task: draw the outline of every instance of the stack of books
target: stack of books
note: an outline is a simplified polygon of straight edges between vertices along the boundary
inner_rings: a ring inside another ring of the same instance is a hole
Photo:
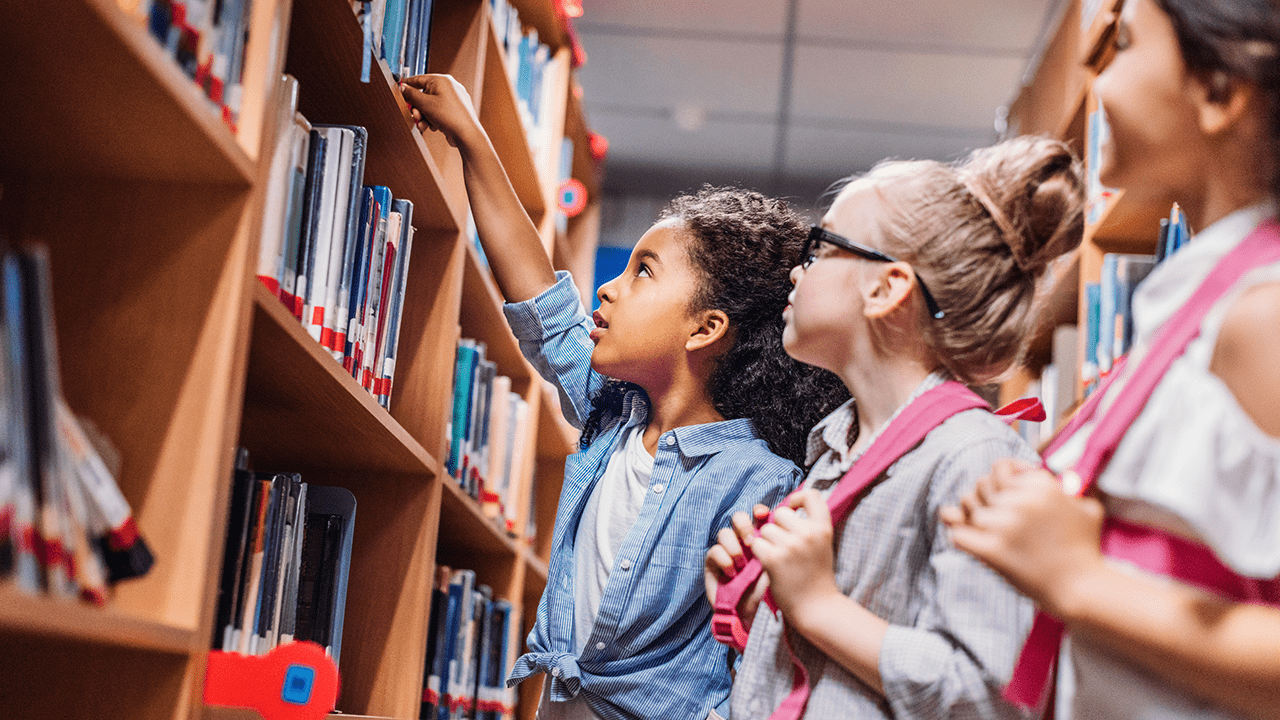
[[[286,75],[282,79],[289,102],[283,103],[282,131],[273,150],[264,211],[257,276],[333,356],[383,407],[389,407],[408,270],[414,234],[412,201],[392,197],[389,187],[363,184],[367,129],[357,126],[311,124],[297,111],[298,82]]]

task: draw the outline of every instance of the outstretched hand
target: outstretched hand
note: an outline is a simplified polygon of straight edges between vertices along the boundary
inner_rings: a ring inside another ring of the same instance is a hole
[[[769,507],[758,503],[753,509],[751,516],[744,512],[735,513],[731,520],[732,527],[720,530],[717,536],[717,543],[709,549],[705,558],[704,576],[707,598],[714,607],[719,586],[731,580],[747,563],[744,547],[749,546],[755,540],[755,527],[769,515]],[[745,593],[738,603],[737,614],[744,628],[749,632],[755,613],[762,598],[769,585],[768,574],[762,574],[753,585],[750,592]]]
[[[982,561],[1044,609],[1061,617],[1073,600],[1072,591],[1086,575],[1104,565],[1099,543],[1104,510],[1097,498],[1066,495],[1052,473],[1012,458],[994,463],[991,475],[980,478],[974,489],[962,497],[959,505],[943,508],[939,518],[950,528],[952,544]]]
[[[431,130],[440,132],[444,135],[451,146],[462,148],[467,146],[478,134],[482,135],[483,131],[474,106],[465,87],[453,77],[445,74],[424,74],[403,79],[399,86],[402,94],[410,106],[410,116],[419,131]]]

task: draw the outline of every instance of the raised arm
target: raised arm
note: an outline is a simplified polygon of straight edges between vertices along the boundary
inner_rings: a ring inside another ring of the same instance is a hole
[[[418,129],[442,132],[459,151],[463,164],[464,179],[479,237],[499,288],[508,302],[520,302],[535,297],[556,283],[555,275],[536,228],[521,204],[464,87],[450,75],[428,74],[407,78],[401,82],[401,91],[412,110]]]

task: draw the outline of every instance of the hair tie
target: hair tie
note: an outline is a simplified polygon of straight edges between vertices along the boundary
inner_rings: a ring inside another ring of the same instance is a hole
[[[996,225],[1005,244],[1010,248],[1013,259],[1018,268],[1024,272],[1032,272],[1033,264],[1023,251],[1021,242],[1017,242],[1019,235],[1003,211],[991,198],[982,187],[969,176],[963,175],[959,179],[970,194],[988,214]]]

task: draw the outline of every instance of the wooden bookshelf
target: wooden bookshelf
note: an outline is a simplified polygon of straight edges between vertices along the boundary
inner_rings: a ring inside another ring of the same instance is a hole
[[[1033,74],[1010,107],[1007,134],[1046,134],[1067,142],[1089,167],[1088,118],[1099,107],[1091,86],[1112,55],[1119,0],[1102,0],[1091,19],[1082,17],[1081,0],[1065,2],[1061,17]],[[1168,216],[1169,205],[1139,202],[1119,188],[1103,199],[1097,217],[1085,227],[1081,247],[1061,262],[1050,280],[1025,367],[1019,368],[1001,388],[1001,400],[1016,399],[1050,360],[1053,329],[1060,325],[1075,324],[1083,333],[1088,310],[1084,290],[1086,284],[1099,282],[1104,253],[1155,253],[1160,218]],[[1077,379],[1084,359],[1084,340],[1081,335],[1075,366],[1058,370],[1073,373]],[[1083,397],[1083,385],[1076,380],[1076,405]]]
[[[546,580],[551,536],[565,461],[578,442],[548,387],[522,357],[501,313],[501,297],[481,256],[464,235],[468,208],[457,152],[438,136],[415,133],[386,62],[375,62],[370,83],[360,82],[362,35],[348,0],[254,0],[242,104],[235,130],[148,32],[129,0],[52,0],[9,8],[0,29],[0,224],[11,243],[43,243],[50,249],[61,372],[67,403],[109,437],[122,458],[120,485],[157,560],[148,576],[121,584],[105,609],[0,589],[0,717],[236,720],[256,715],[202,703],[236,447],[247,447],[255,469],[297,471],[308,481],[348,488],[358,499],[341,657],[342,691],[334,717],[408,719],[419,716],[432,581],[437,563],[470,570],[517,609],[519,629],[528,628]],[[299,110],[312,122],[362,125],[369,131],[365,179],[413,202],[415,234],[390,411],[381,407],[254,277],[267,167],[276,136],[277,79],[283,70],[300,80]],[[598,169],[587,154],[587,125],[573,94],[567,35],[552,0],[521,0],[515,6],[556,53],[557,91],[564,97],[550,126],[575,142],[574,173],[589,189],[592,204],[561,233],[555,232],[555,166],[529,145],[484,0],[435,0],[431,69],[455,74],[468,87],[554,263],[589,285],[598,225]],[[455,346],[461,336],[478,338],[532,409],[530,444],[515,495],[515,532],[501,526],[444,471]],[[522,690],[521,716],[531,718],[537,687]]]

